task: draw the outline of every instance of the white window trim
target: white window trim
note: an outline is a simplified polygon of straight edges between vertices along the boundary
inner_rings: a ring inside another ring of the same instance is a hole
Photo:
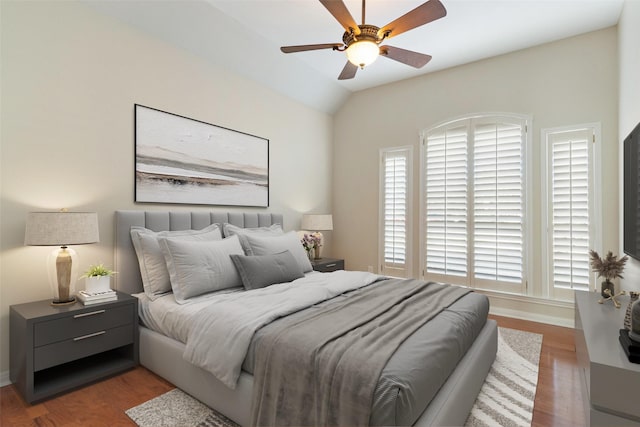
[[[533,194],[533,149],[532,144],[533,116],[529,115],[503,112],[487,112],[464,115],[436,123],[420,132],[420,153],[419,218],[419,266],[421,279],[426,279],[426,270],[425,259],[426,253],[425,230],[425,176],[424,153],[427,134],[435,128],[448,125],[462,120],[479,119],[485,119],[499,117],[515,118],[524,121],[525,127],[524,153],[526,157],[523,166],[523,173],[524,185],[526,189],[523,200],[524,208],[523,257],[522,273],[524,280],[520,295],[534,295],[534,289],[529,285],[531,268],[533,260],[533,232],[532,228],[533,212],[532,200]],[[462,282],[454,283],[463,286],[471,286],[468,278]],[[498,290],[492,290],[493,293],[502,293]]]
[[[590,247],[602,254],[602,227],[596,225],[601,224],[602,214],[602,205],[601,201],[602,187],[601,170],[602,164],[601,159],[602,145],[601,122],[589,123],[558,127],[541,129],[541,143],[543,147],[541,151],[542,179],[542,195],[542,229],[544,236],[541,243],[544,271],[541,277],[544,281],[538,291],[543,298],[551,299],[572,300],[571,291],[554,293],[552,284],[553,280],[552,261],[549,215],[551,192],[549,191],[550,179],[550,156],[548,138],[550,134],[573,131],[584,129],[592,129],[594,139],[591,150],[592,169],[590,175],[593,186],[590,192],[591,196],[589,200],[590,211],[593,215],[589,223],[590,234],[593,238]],[[590,279],[590,291],[595,289],[596,281]],[[591,278],[595,277],[592,272]]]
[[[378,273],[383,273],[393,277],[393,272],[384,268],[385,264],[384,255],[384,204],[385,196],[384,159],[385,153],[397,151],[407,151],[407,196],[406,201],[407,205],[406,210],[406,252],[405,265],[403,277],[413,277],[413,192],[413,146],[409,145],[405,146],[381,148],[379,152],[379,194],[378,235],[378,263],[377,267]]]
[[[523,165],[525,181],[525,186],[527,189],[524,200],[525,206],[525,230],[524,237],[525,239],[523,259],[525,263],[523,266],[523,272],[526,278],[524,295],[531,296],[536,295],[534,287],[532,284],[532,273],[534,246],[533,221],[534,217],[533,200],[534,187],[533,170],[533,162],[534,158],[533,149],[533,117],[530,115],[523,115],[527,129],[525,135],[525,152],[526,158]]]

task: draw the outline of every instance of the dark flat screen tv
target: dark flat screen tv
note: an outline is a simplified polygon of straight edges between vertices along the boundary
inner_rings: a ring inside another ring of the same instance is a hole
[[[625,139],[623,144],[624,148],[624,161],[623,218],[624,222],[623,229],[623,249],[626,254],[636,259],[640,260],[640,122],[631,133]]]

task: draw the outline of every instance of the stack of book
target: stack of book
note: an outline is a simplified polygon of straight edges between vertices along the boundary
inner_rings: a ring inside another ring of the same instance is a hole
[[[95,292],[88,292],[84,290],[78,292],[77,296],[80,301],[85,305],[101,303],[110,301],[117,300],[117,293],[111,289],[107,291]]]
[[[621,329],[620,332],[619,340],[630,362],[635,363],[640,363],[640,342],[632,340],[629,336],[629,331],[626,329]]]

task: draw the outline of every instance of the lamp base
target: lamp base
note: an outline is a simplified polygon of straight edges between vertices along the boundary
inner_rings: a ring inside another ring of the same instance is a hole
[[[78,267],[77,256],[74,249],[63,246],[50,253],[47,261],[51,294],[54,304],[52,305],[59,305],[72,304],[74,301],[75,286]]]
[[[71,297],[70,299],[64,301],[60,300],[54,300],[50,302],[50,305],[55,306],[64,306],[74,304],[76,303],[76,299],[75,297]]]

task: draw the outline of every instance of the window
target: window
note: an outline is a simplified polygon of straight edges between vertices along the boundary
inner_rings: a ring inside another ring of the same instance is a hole
[[[467,128],[463,125],[449,127],[429,134],[424,149],[426,201],[426,266],[429,273],[467,277],[467,268],[468,241],[467,239],[468,217],[467,201],[468,197]]]
[[[572,290],[588,290],[593,288],[593,280],[590,274],[588,250],[596,246],[593,229],[594,219],[594,178],[593,153],[599,133],[599,125],[583,125],[566,128],[545,129],[541,132],[546,149],[546,225],[547,235],[546,240],[548,284],[548,296],[557,299],[573,299]]]
[[[525,161],[528,121],[526,117],[505,115],[465,118],[444,124],[423,132],[422,149],[423,180],[422,233],[424,255],[421,260],[423,276],[427,279],[449,282],[478,288],[517,293],[524,292],[526,281],[526,210]]]
[[[411,256],[410,252],[411,242],[411,203],[412,195],[411,188],[413,147],[401,147],[397,148],[381,149],[380,154],[381,161],[380,172],[380,240],[380,272],[387,275],[399,277],[411,277]]]

